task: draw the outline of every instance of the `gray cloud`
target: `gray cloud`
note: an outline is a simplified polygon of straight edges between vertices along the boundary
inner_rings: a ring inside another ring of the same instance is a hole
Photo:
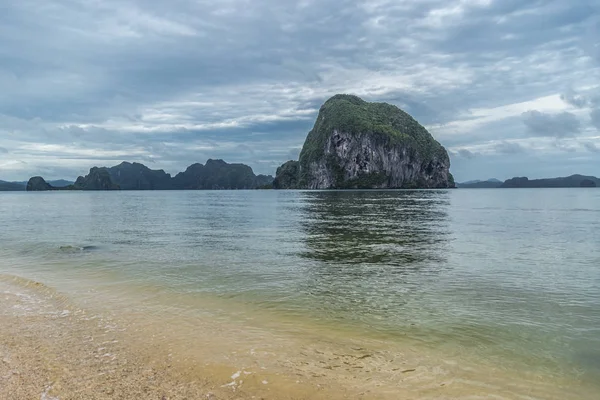
[[[0,153],[7,154],[9,152],[8,149],[1,147],[0,148]]]
[[[476,154],[466,149],[460,149],[457,151],[457,155],[465,159],[472,159],[476,157]]]
[[[560,98],[564,101],[575,107],[579,108],[583,108],[589,105],[590,102],[589,99],[584,96],[580,94],[578,94],[573,91],[569,91],[569,92],[562,94],[561,94]]]
[[[596,127],[596,129],[600,130],[600,108],[596,108],[591,111],[590,116],[592,124]]]
[[[544,136],[560,138],[576,136],[581,131],[581,123],[574,114],[567,112],[552,114],[544,113],[534,110],[532,111],[528,111],[522,114],[524,123],[527,127],[530,133],[539,136]]]
[[[596,146],[594,143],[590,142],[584,142],[583,145],[585,149],[591,152],[596,153],[600,152],[600,147]]]
[[[563,140],[556,140],[556,141],[552,143],[555,148],[568,153],[573,153],[577,152],[577,149],[573,144]]]
[[[517,154],[525,152],[525,148],[519,144],[517,143],[504,141],[494,145],[494,148],[496,152],[503,154]]]
[[[463,149],[520,138],[577,136],[585,129],[563,115],[563,109],[537,107],[538,99],[554,96],[574,108],[592,107],[600,78],[600,51],[597,46],[599,5],[594,0],[486,1],[458,1],[334,0],[286,2],[275,0],[256,0],[247,8],[246,0],[208,1],[107,0],[100,2],[77,0],[33,0],[9,3],[0,14],[0,147],[7,150],[0,158],[0,178],[21,179],[45,170],[55,178],[76,176],[94,164],[129,161],[152,162],[153,167],[175,172],[210,157],[248,163],[259,173],[273,173],[279,163],[296,156],[323,100],[338,92],[354,93],[368,100],[393,102],[412,114],[445,145]],[[529,115],[525,126],[520,119],[521,109],[508,116],[498,110],[522,102],[534,102],[530,108],[540,110],[542,117]],[[580,167],[575,158],[561,162],[566,174]],[[456,153],[465,163],[481,162],[482,157],[467,158]],[[536,154],[557,150],[551,145],[536,150]],[[501,144],[497,152],[515,151]],[[517,151],[514,157],[526,157]]]

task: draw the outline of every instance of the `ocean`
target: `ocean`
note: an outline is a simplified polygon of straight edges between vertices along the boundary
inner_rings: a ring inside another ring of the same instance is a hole
[[[311,398],[322,387],[350,398],[458,398],[597,399],[600,395],[600,189],[458,189],[419,191],[161,191],[0,193],[0,282],[5,293],[27,290],[28,295],[61,300],[57,313],[67,307],[114,323],[116,335],[131,349],[148,349],[147,358],[164,353],[188,366],[203,366],[200,372],[224,391],[245,388],[249,395],[269,387],[265,398]],[[254,383],[242,383],[244,375],[259,376]]]

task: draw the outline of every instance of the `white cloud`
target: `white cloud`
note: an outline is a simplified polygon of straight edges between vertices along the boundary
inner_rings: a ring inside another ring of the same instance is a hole
[[[567,103],[562,100],[560,94],[555,94],[517,103],[510,104],[489,108],[476,108],[467,110],[462,114],[457,116],[456,120],[449,123],[428,126],[430,130],[440,136],[468,134],[478,130],[482,130],[485,125],[510,118],[520,116],[524,113],[533,110],[541,112],[558,112],[567,110],[571,108]]]

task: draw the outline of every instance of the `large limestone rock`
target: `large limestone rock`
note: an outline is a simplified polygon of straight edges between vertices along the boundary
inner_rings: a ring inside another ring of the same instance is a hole
[[[368,103],[355,96],[347,95],[336,95],[325,102],[321,108],[314,126],[307,136],[297,165],[289,162],[279,167],[274,186],[280,188],[330,189],[335,188],[447,188],[454,187],[454,180],[449,171],[450,163],[446,150],[433,138],[429,132],[408,114],[396,107],[385,103]],[[297,181],[292,178],[293,170],[297,166]]]

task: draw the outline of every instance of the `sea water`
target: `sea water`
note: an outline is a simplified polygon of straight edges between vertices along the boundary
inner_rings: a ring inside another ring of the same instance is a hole
[[[544,397],[561,390],[575,398],[600,396],[600,189],[515,189],[473,190],[459,189],[420,191],[202,191],[0,193],[0,273],[6,278],[37,281],[84,307],[116,315],[143,315],[148,326],[168,326],[169,342],[213,349],[201,356],[222,364],[248,361],[221,357],[222,352],[256,354],[263,340],[265,365],[281,369],[283,357],[308,380],[316,369],[301,370],[299,366],[312,362],[326,364],[324,375],[335,380],[337,367],[344,367],[343,359],[319,359],[325,350],[306,355],[306,346],[320,342],[360,349],[363,342],[379,351],[380,358],[357,354],[365,371],[353,381],[377,378],[391,390],[412,385],[413,389],[450,379],[464,386],[459,393],[490,396],[513,384],[504,397]],[[414,382],[392,379],[401,368],[421,374]],[[229,343],[223,347],[198,337],[201,329],[213,329],[211,335]],[[394,355],[402,353],[404,367],[384,368]],[[431,398],[444,396],[432,391]]]

